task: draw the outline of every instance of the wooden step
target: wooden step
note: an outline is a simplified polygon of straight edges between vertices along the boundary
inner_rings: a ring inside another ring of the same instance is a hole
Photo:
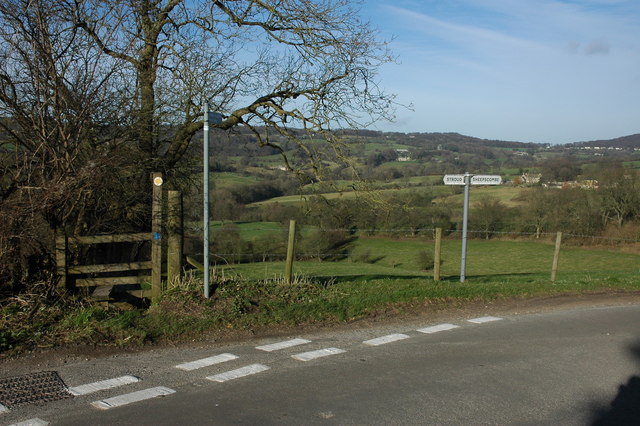
[[[71,266],[67,269],[69,274],[78,274],[97,273],[118,272],[138,270],[152,269],[152,261],[146,261],[144,262],[135,262],[127,263],[109,264],[87,265],[75,266]]]
[[[146,275],[142,276],[118,277],[101,277],[91,278],[77,279],[75,283],[77,287],[90,287],[94,286],[115,285],[127,285],[136,284],[151,283],[151,276]]]
[[[112,285],[105,285],[103,286],[99,286],[95,288],[91,295],[91,298],[97,301],[107,301],[112,300],[112,294],[114,286]]]

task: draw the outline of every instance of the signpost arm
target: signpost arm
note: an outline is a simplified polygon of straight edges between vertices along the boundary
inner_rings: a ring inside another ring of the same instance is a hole
[[[464,190],[463,222],[462,238],[461,263],[460,281],[462,284],[465,280],[466,268],[467,238],[468,211],[469,207],[469,193],[471,181],[471,175],[467,172],[464,176],[464,181],[465,185]]]

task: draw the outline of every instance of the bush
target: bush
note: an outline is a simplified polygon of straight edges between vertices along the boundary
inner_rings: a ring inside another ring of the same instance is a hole
[[[434,256],[431,252],[426,250],[422,250],[417,253],[416,258],[416,262],[418,267],[422,270],[429,270],[433,269],[434,265]]]

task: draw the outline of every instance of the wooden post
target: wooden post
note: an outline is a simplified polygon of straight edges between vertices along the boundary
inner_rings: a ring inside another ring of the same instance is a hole
[[[168,191],[168,216],[167,221],[168,241],[167,264],[167,282],[171,285],[175,285],[182,276],[183,235],[182,202],[182,194],[178,191]]]
[[[153,188],[152,199],[152,240],[151,255],[152,269],[151,286],[152,284],[151,294],[153,301],[161,295],[162,251],[162,187],[163,181],[161,173],[152,173]]]
[[[442,232],[442,228],[436,228],[435,242],[434,257],[434,281],[440,281],[440,275],[441,269],[440,271],[441,261],[441,248]]]
[[[68,271],[67,258],[68,242],[64,228],[56,230],[55,246],[56,266],[57,274],[59,278],[58,287],[65,290],[68,289],[68,284],[67,279]]]
[[[296,220],[290,220],[289,233],[288,243],[286,264],[285,269],[285,281],[288,285],[292,283],[292,271],[294,255],[295,244]]]
[[[551,275],[551,281],[554,282],[556,281],[558,265],[560,249],[561,245],[562,236],[562,232],[557,232],[553,261]]]

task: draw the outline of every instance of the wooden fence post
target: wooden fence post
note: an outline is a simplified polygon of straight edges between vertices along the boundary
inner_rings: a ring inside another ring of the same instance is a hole
[[[292,270],[294,256],[295,244],[296,220],[290,220],[289,233],[287,253],[286,263],[285,270],[285,281],[288,285],[292,283]]]
[[[63,228],[56,230],[55,246],[56,266],[58,278],[59,276],[58,288],[66,290],[68,287],[67,277],[68,273],[67,258],[68,242],[66,234]]]
[[[561,245],[562,236],[562,232],[557,232],[553,261],[551,275],[551,281],[554,282],[556,281],[558,265],[560,249]]]
[[[435,242],[434,257],[434,281],[439,281],[441,277],[440,278],[441,268],[440,270],[441,262],[441,248],[442,232],[442,228],[436,228]]]
[[[161,295],[162,251],[162,187],[163,181],[161,173],[152,173],[153,188],[152,197],[152,244],[151,251],[152,272],[151,283],[152,287],[151,292],[152,300],[156,300]]]
[[[169,285],[176,285],[182,274],[183,235],[182,200],[182,194],[178,191],[168,191],[168,216],[167,221],[168,241],[167,264],[167,281]]]

